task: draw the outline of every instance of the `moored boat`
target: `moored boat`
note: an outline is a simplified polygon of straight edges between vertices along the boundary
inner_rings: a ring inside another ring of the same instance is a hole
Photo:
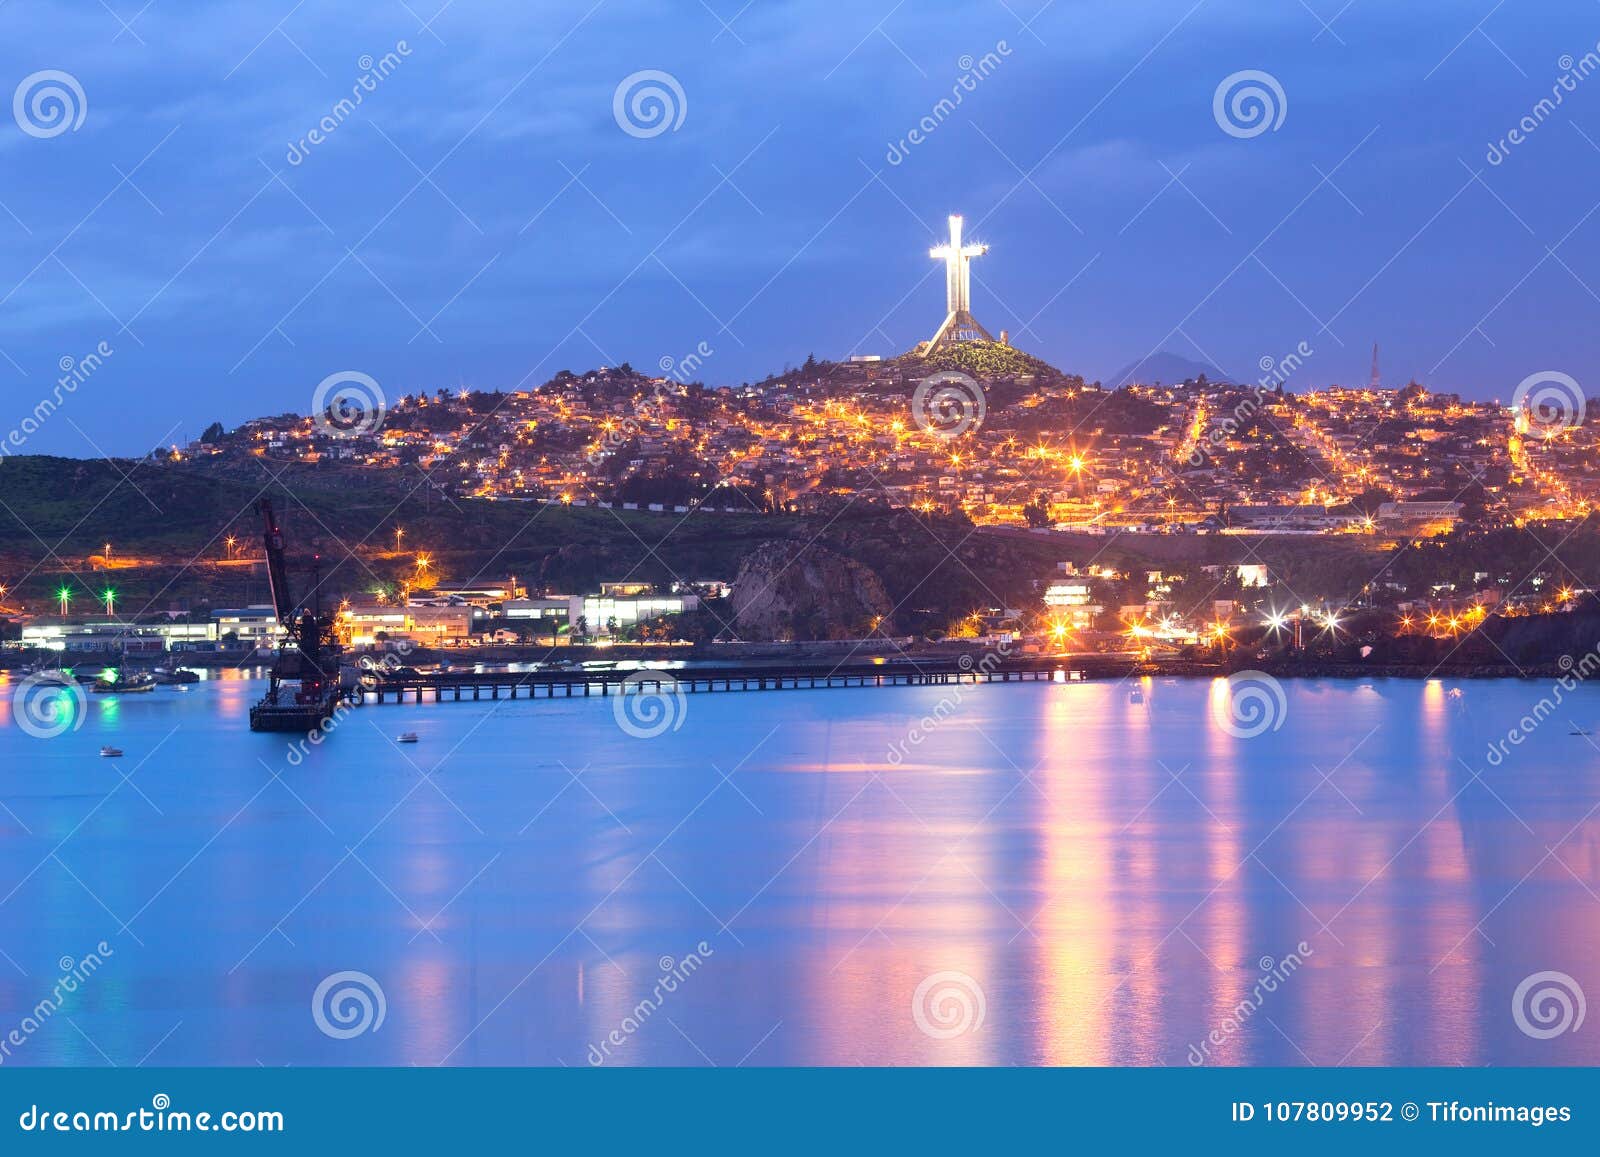
[[[269,499],[262,498],[256,505],[263,521],[269,583],[278,620],[289,637],[269,671],[269,687],[263,698],[249,709],[250,729],[259,732],[315,732],[335,717],[347,695],[342,676],[341,647],[335,639],[331,617],[323,615],[316,600],[320,585],[314,560],[311,606],[298,608],[290,593],[284,537]]]
[[[117,674],[112,679],[100,678],[89,687],[94,694],[120,694],[147,693],[155,690],[157,683],[152,676],[141,673],[133,674]]]
[[[157,683],[171,685],[179,685],[198,683],[200,678],[197,672],[181,667],[172,668],[156,667],[150,672]]]
[[[26,677],[34,686],[43,687],[68,687],[73,686],[78,682],[68,669],[36,667],[29,671]]]

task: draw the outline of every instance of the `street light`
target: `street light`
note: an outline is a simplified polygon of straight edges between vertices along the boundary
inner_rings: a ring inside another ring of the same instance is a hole
[[[60,615],[65,616],[69,613],[70,595],[70,589],[64,584],[57,592],[60,608]]]

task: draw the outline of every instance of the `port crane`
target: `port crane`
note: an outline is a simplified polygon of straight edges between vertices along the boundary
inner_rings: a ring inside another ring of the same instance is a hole
[[[291,592],[284,535],[270,498],[262,498],[256,505],[261,518],[270,589],[277,620],[287,633],[288,641],[272,665],[267,695],[250,710],[250,724],[253,731],[313,731],[336,710],[341,698],[341,648],[335,636],[332,619],[323,615],[320,608],[320,577],[314,562],[310,606],[298,606]]]

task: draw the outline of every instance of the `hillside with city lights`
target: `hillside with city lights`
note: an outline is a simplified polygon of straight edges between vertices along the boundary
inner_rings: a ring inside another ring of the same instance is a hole
[[[253,503],[274,493],[304,555],[316,555],[324,590],[347,608],[402,608],[399,631],[431,645],[609,642],[620,644],[877,637],[933,642],[1011,632],[1057,646],[1224,660],[1291,636],[1301,653],[1427,664],[1438,654],[1515,669],[1484,624],[1578,610],[1593,600],[1578,576],[1544,548],[1557,535],[1572,566],[1600,560],[1586,425],[1541,431],[1531,414],[1409,387],[1294,391],[1195,380],[1110,387],[1061,372],[993,339],[878,360],[816,361],[737,389],[642,374],[627,366],[558,373],[535,390],[402,395],[370,429],[327,413],[261,418],[129,461],[7,458],[0,521],[1,606],[15,644],[93,625],[92,637],[265,604]],[[886,591],[885,607],[800,607],[781,624],[742,629],[727,597],[744,565],[768,543],[814,543],[863,564]],[[623,590],[624,614],[516,616],[517,605]],[[917,396],[922,381],[950,377],[953,413]],[[1536,665],[1546,649],[1530,635],[1523,657]],[[965,423],[954,437],[937,420]]]
[[[291,529],[314,603],[334,605],[341,645],[446,647],[802,645],[836,641],[899,649],[998,636],[1043,653],[1106,653],[1212,671],[1243,661],[1347,664],[1353,670],[1437,671],[1442,665],[1512,675],[1554,661],[1561,633],[1591,629],[1596,597],[1579,576],[1600,559],[1600,449],[1575,382],[1557,373],[1522,382],[1509,406],[1382,380],[1376,347],[1367,385],[1299,389],[1309,346],[1261,362],[1253,384],[1194,375],[1164,383],[1152,372],[1196,364],[1160,351],[1130,363],[1130,380],[1107,384],[1062,371],[986,329],[971,310],[971,262],[988,253],[950,216],[948,240],[928,252],[946,267],[946,314],[929,339],[898,355],[816,359],[737,387],[698,380],[709,345],[646,374],[627,364],[557,372],[536,388],[387,393],[370,376],[350,370],[323,380],[309,409],[222,425],[133,461],[7,457],[0,526],[0,627],[23,662],[51,649],[117,655],[130,639],[236,662],[279,645],[285,625],[271,607],[257,516],[265,499]],[[1563,632],[1514,622],[1561,615]]]

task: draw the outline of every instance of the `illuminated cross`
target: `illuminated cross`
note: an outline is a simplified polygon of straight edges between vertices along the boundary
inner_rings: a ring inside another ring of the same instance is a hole
[[[950,242],[930,249],[930,257],[945,260],[947,276],[947,314],[944,322],[926,348],[933,349],[951,342],[993,339],[970,314],[971,259],[987,252],[987,245],[963,244],[963,218],[959,215],[950,215],[949,220]]]
[[[962,245],[963,218],[959,215],[951,215],[949,219],[950,238],[949,243],[930,249],[930,257],[945,260],[947,268],[947,307],[950,314],[970,309],[970,260],[987,252],[987,245]]]

